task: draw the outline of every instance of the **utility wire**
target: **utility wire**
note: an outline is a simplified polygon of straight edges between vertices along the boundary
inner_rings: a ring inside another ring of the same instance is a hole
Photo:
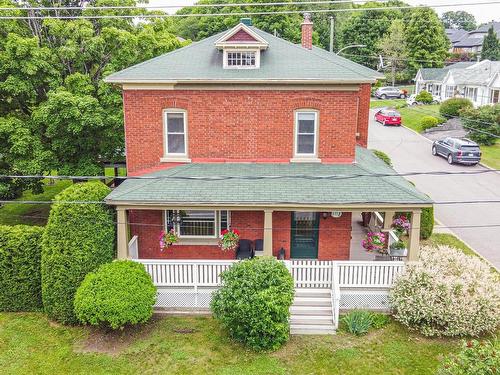
[[[110,19],[115,18],[119,19],[146,18],[158,18],[181,17],[207,17],[230,16],[270,15],[284,14],[315,13],[343,13],[348,12],[390,10],[397,10],[421,8],[461,7],[468,5],[485,5],[500,4],[499,0],[457,4],[447,4],[404,6],[371,7],[369,8],[357,8],[353,10],[352,8],[340,9],[322,9],[300,10],[272,11],[237,12],[233,13],[230,12],[222,13],[174,14],[153,14],[131,15],[79,15],[75,16],[67,15],[41,16],[36,15],[30,16],[0,16],[0,19]],[[17,9],[22,11],[22,8]]]

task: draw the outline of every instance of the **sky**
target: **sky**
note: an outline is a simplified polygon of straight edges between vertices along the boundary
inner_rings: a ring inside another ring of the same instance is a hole
[[[488,0],[405,0],[411,5],[420,5],[456,4],[457,6],[450,7],[436,8],[435,9],[439,15],[450,10],[464,10],[474,15],[478,24],[489,22],[494,18],[498,21],[500,21],[500,0],[489,0],[490,1],[496,1],[498,4],[478,5],[468,6],[459,4],[478,2],[483,2]],[[176,5],[184,6],[193,4],[197,0],[149,0],[149,5],[153,6]],[[222,0],[219,2],[223,3],[227,0]]]

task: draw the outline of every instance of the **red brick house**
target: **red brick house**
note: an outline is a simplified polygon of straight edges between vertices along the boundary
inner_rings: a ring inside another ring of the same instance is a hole
[[[118,255],[123,258],[130,256],[127,244],[131,237],[138,236],[138,258],[195,259],[233,259],[235,252],[223,252],[217,245],[221,229],[236,228],[244,239],[263,240],[262,255],[276,255],[283,249],[287,259],[349,260],[353,217],[360,217],[361,212],[384,212],[387,218],[397,211],[412,211],[413,224],[410,236],[409,259],[417,257],[420,210],[432,204],[428,198],[399,176],[383,176],[395,172],[367,150],[370,86],[382,76],[376,72],[312,45],[312,23],[307,16],[302,25],[302,45],[296,45],[255,28],[247,19],[227,31],[108,76],[106,82],[122,85],[123,91],[128,176],[137,178],[127,179],[107,197],[107,203],[116,207],[118,226]],[[179,235],[180,241],[162,252],[158,238],[161,230],[171,228]]]

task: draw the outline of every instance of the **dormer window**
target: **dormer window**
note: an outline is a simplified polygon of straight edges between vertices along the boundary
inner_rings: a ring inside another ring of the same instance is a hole
[[[258,69],[260,65],[261,50],[268,49],[268,42],[261,37],[255,30],[251,28],[251,22],[247,19],[244,24],[243,21],[230,30],[215,42],[215,47],[223,51],[223,69]]]

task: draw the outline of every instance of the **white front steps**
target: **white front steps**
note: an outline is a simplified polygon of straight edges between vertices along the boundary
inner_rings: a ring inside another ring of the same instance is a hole
[[[290,322],[291,334],[334,334],[335,330],[333,322],[333,315],[331,301],[331,294],[330,289],[297,288],[295,292],[295,298],[290,310],[291,315]]]

